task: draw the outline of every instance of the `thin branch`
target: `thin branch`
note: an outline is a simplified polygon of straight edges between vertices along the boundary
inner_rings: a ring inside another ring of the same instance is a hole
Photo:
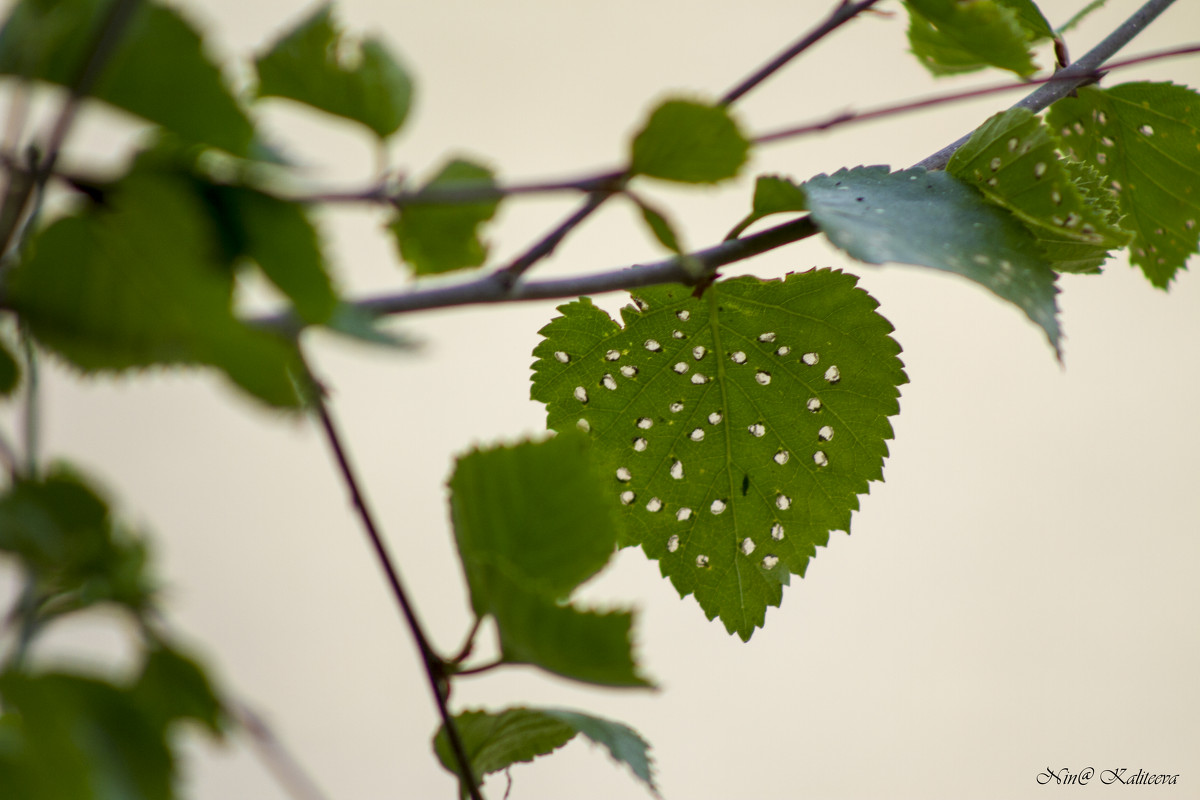
[[[19,334],[25,361],[25,392],[23,414],[23,430],[25,455],[24,474],[32,480],[38,476],[38,466],[40,447],[40,431],[41,427],[40,410],[40,381],[37,356],[32,337],[22,324]]]
[[[46,142],[42,159],[31,179],[18,180],[14,177],[9,186],[0,209],[0,253],[8,253],[34,190],[42,187],[51,175],[67,134],[73,123],[82,99],[90,93],[121,38],[129,22],[139,6],[141,0],[117,0],[109,8],[107,16],[102,22],[88,51],[88,55],[70,87],[70,93],[63,106]]]
[[[454,673],[455,677],[477,675],[493,671],[503,666],[507,663],[502,659],[497,659],[478,666],[457,670]]]
[[[379,563],[385,574],[393,595],[402,613],[420,652],[425,672],[457,764],[459,776],[473,800],[483,800],[472,766],[456,726],[447,706],[447,672],[444,662],[434,651],[409,599],[393,560],[390,556],[348,457],[343,442],[328,408],[320,386],[312,379],[312,401],[343,480]]]
[[[476,617],[468,633],[464,643],[457,654],[448,662],[455,665],[460,664],[470,656],[474,649],[475,641],[483,623],[483,617]]]
[[[761,68],[728,91],[720,100],[721,105],[729,105],[735,102],[760,84],[788,63],[846,22],[875,5],[880,0],[863,0],[857,3],[842,0],[824,21]]]
[[[1084,84],[1097,81],[1112,70],[1171,57],[1200,53],[1200,45],[1188,45],[1103,64],[1103,69],[1080,71],[1068,75],[1064,69],[1048,77],[1017,82],[1010,82],[969,90],[932,96],[862,111],[847,110],[817,121],[783,129],[754,137],[754,142],[761,145],[798,137],[843,126],[906,113],[955,102],[1023,89],[1030,86],[1063,82],[1069,83],[1070,89],[1066,94]],[[1041,110],[1042,106],[1031,110]]]
[[[267,769],[293,800],[326,800],[326,796],[265,722],[262,717],[243,703],[227,703],[226,708],[246,733],[255,751]]]

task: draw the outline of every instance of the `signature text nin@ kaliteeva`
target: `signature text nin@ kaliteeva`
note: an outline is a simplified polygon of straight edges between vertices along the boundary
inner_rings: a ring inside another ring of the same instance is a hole
[[[1100,783],[1107,785],[1117,784],[1138,785],[1176,785],[1179,781],[1179,774],[1157,773],[1149,772],[1143,769],[1132,770],[1124,767],[1099,771],[1093,767],[1089,766],[1077,771],[1073,771],[1066,767],[1056,770],[1048,767],[1037,775],[1037,782],[1042,785],[1086,785],[1098,777]]]

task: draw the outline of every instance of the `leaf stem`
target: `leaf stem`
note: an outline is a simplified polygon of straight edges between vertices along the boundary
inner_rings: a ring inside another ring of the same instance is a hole
[[[457,728],[447,706],[448,687],[446,665],[433,649],[409,599],[393,560],[388,551],[354,470],[320,387],[315,379],[311,379],[313,404],[345,485],[379,563],[419,650],[428,681],[457,763],[459,775],[472,800],[483,800],[472,766]]]
[[[229,702],[226,707],[242,729],[246,732],[254,749],[265,766],[288,795],[295,800],[326,800],[326,796],[294,757],[288,751],[261,716],[243,703]]]
[[[507,663],[502,659],[498,659],[473,667],[457,670],[454,673],[455,676],[468,676],[481,674],[492,671],[503,666]]]
[[[20,337],[25,359],[26,374],[25,379],[25,391],[23,415],[23,429],[25,456],[24,470],[26,477],[33,479],[37,477],[40,446],[40,383],[37,354],[33,344],[32,335],[21,325]]]

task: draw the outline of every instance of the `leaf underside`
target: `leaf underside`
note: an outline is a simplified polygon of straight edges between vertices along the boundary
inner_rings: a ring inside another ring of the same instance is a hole
[[[1012,215],[986,201],[977,191],[949,174],[912,168],[891,174],[885,166],[874,166],[840,170],[832,176],[820,175],[802,184],[813,218],[832,243],[855,258],[870,263],[896,262],[918,265],[958,274],[978,283],[1018,307],[1043,330],[1058,354],[1061,335],[1057,317],[1055,276],[1032,234]]]
[[[729,632],[747,639],[763,624],[767,607],[779,605],[790,574],[802,575],[817,546],[826,545],[830,530],[849,530],[850,514],[871,480],[882,480],[882,463],[892,431],[888,417],[898,412],[898,386],[906,381],[889,322],[875,312],[876,301],[857,287],[855,276],[822,269],[767,282],[747,277],[714,283],[699,300],[683,286],[652,287],[633,296],[638,307],[625,307],[622,327],[585,298],[558,308],[563,313],[540,331],[545,338],[535,350],[532,398],[547,404],[549,428],[562,431],[578,426],[590,430],[610,499],[621,511],[626,545],[640,544],[684,597],[693,593],[709,619],[719,616]]]
[[[1137,82],[1101,89],[1086,87],[1078,90],[1078,98],[1064,98],[1051,108],[1047,121],[1060,133],[1069,158],[1078,159],[1104,176],[1105,188],[1114,194],[1123,214],[1122,225],[1133,233],[1130,258],[1156,287],[1165,288],[1200,245],[1200,96],[1194,89],[1167,83]]]

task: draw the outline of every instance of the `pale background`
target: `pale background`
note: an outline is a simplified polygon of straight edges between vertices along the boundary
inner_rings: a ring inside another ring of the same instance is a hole
[[[524,668],[460,682],[453,699],[457,708],[528,703],[572,707],[628,722],[653,743],[659,784],[666,798],[1017,798],[1106,793],[1105,787],[1038,787],[1034,777],[1049,766],[1179,773],[1179,786],[1106,790],[1124,797],[1196,797],[1200,783],[1200,552],[1197,450],[1200,446],[1200,280],[1181,275],[1168,296],[1117,260],[1103,277],[1062,280],[1065,370],[1020,312],[958,278],[907,267],[863,267],[811,239],[728,270],[770,277],[825,264],[854,270],[896,328],[908,376],[885,477],[862,501],[851,538],[837,532],[747,646],[706,620],[692,599],[680,601],[653,563],[627,551],[585,593],[590,600],[639,608],[638,652],[661,692],[617,692],[581,688]],[[259,410],[209,374],[81,381],[47,368],[44,452],[73,459],[104,480],[129,516],[153,531],[174,625],[209,658],[223,682],[262,713],[333,800],[454,797],[454,780],[433,761],[428,742],[437,722],[416,655],[314,427]],[[830,2],[358,2],[338,6],[348,28],[383,35],[415,72],[419,93],[413,119],[391,149],[391,163],[423,178],[453,153],[483,158],[510,180],[561,177],[615,165],[645,110],[671,91],[713,98],[810,27]],[[313,336],[314,362],[334,389],[333,406],[420,612],[442,650],[456,650],[469,623],[443,492],[453,456],[475,444],[534,435],[545,427],[542,408],[528,400],[530,353],[554,303],[415,314],[395,326],[426,343],[420,355],[396,355]],[[739,183],[723,190],[649,191],[672,210],[690,247],[713,245],[747,209],[754,174],[777,171],[800,178],[861,163],[908,166],[968,130],[1019,93],[761,149]],[[936,87],[907,53],[902,15],[856,21],[737,106],[751,132],[927,93]],[[375,169],[369,142],[353,128],[276,103],[266,117],[272,131],[329,186],[366,185]],[[513,769],[513,798],[643,798],[645,791],[599,749],[581,742],[540,763]],[[343,210],[322,215],[343,287],[356,294],[405,286],[378,213]],[[615,201],[535,274],[575,274],[662,257],[627,207]],[[197,739],[188,745],[190,798],[275,800],[286,796],[240,739],[221,747]],[[310,3],[209,1],[191,15],[208,26],[222,55],[245,57],[313,7]],[[510,202],[489,233],[495,262],[513,255],[568,212],[576,199]],[[41,652],[45,660],[87,656],[120,670],[124,629],[97,617],[62,629]],[[1127,50],[1129,54],[1186,42],[1200,31],[1200,7],[1182,1]],[[73,163],[114,151],[131,126],[90,116],[71,143]],[[1136,7],[1116,0],[1069,38],[1078,56]],[[1123,71],[1109,81],[1168,77],[1200,87],[1200,58]],[[1044,2],[1055,25],[1084,2]],[[997,82],[994,74],[940,84],[938,88]],[[504,795],[503,776],[486,785],[491,798]]]

